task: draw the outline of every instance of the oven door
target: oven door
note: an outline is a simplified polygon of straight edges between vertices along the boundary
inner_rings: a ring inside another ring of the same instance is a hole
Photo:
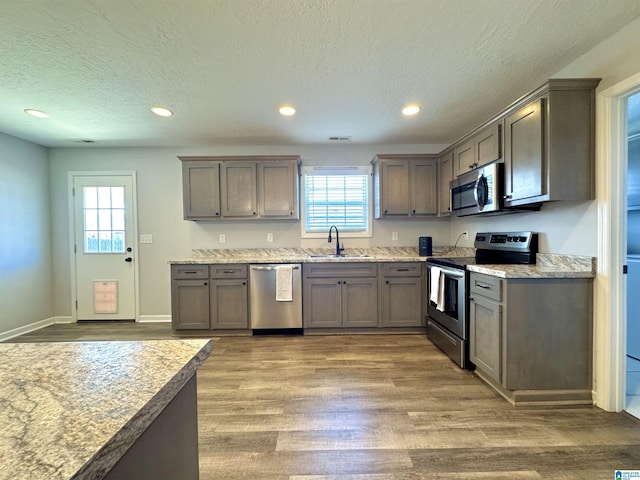
[[[468,335],[466,321],[466,271],[438,266],[441,272],[439,288],[443,289],[442,295],[443,299],[442,309],[438,309],[436,303],[431,300],[432,285],[431,278],[431,269],[437,266],[427,263],[427,312],[428,316],[462,340],[466,340]]]

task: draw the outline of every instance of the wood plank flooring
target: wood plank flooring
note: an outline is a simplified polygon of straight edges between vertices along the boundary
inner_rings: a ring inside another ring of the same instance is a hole
[[[615,469],[640,470],[640,421],[625,414],[609,413],[595,407],[513,407],[468,371],[460,370],[422,335],[352,335],[344,336],[305,336],[215,337],[213,353],[198,373],[198,395],[201,479],[304,480],[565,479],[613,479]],[[113,340],[146,338],[172,338],[168,325],[80,325],[55,325],[13,340],[18,341]]]

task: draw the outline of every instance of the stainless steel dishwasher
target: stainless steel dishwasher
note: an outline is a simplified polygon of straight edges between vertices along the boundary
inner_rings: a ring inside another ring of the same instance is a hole
[[[260,264],[258,265],[250,265],[250,321],[252,330],[272,330],[293,329],[302,330],[302,280],[300,264]],[[281,301],[277,299],[277,275],[279,267],[291,267],[290,300]]]

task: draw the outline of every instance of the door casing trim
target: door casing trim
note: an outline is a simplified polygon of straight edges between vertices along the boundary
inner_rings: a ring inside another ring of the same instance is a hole
[[[623,266],[626,262],[627,231],[626,208],[627,176],[626,121],[626,97],[640,88],[640,72],[598,93],[596,109],[597,113],[596,130],[597,155],[596,166],[596,196],[598,208],[598,230],[597,273],[595,282],[594,325],[594,400],[596,405],[605,410],[619,412],[625,408],[626,369],[626,277],[623,273]]]

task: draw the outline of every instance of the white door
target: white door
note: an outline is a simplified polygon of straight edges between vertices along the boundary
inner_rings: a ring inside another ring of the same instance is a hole
[[[74,232],[76,312],[78,320],[136,320],[136,270],[135,266],[137,246],[135,240],[134,223],[134,174],[112,175],[85,175],[73,174]]]

